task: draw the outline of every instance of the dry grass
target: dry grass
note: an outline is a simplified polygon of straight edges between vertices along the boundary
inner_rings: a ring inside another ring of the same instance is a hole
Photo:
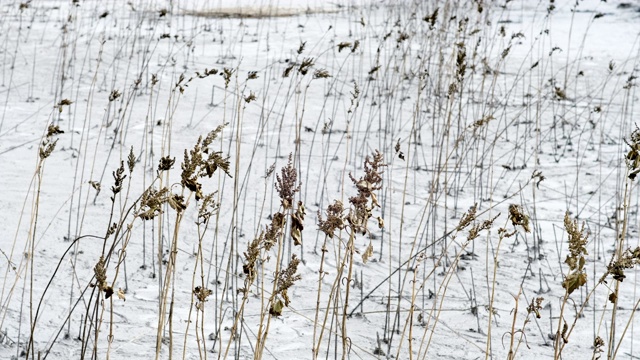
[[[228,7],[203,10],[185,10],[181,13],[186,16],[191,16],[209,18],[227,18],[250,19],[262,19],[288,17],[294,17],[308,15],[329,14],[338,12],[339,10],[324,9],[318,8],[309,8],[305,9],[297,8],[286,8],[275,6],[265,6],[256,8],[250,7]]]
[[[393,358],[520,358],[541,354],[555,359],[635,356],[640,254],[637,175],[640,171],[640,132],[634,123],[639,114],[634,104],[639,58],[638,43],[614,60],[591,57],[590,32],[607,30],[609,13],[591,13],[593,4],[553,1],[496,3],[438,0],[323,9],[289,9],[272,6],[184,10],[179,3],[157,11],[153,3],[140,1],[121,6],[108,2],[91,9],[84,1],[53,6],[30,2],[4,7],[0,33],[4,111],[0,127],[0,161],[5,167],[6,230],[16,229],[11,239],[0,238],[3,283],[0,295],[0,357],[101,359],[120,358]],[[45,65],[37,48],[51,49]],[[16,80],[29,79],[25,93]]]

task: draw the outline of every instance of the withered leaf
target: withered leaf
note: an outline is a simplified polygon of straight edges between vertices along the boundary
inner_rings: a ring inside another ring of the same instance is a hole
[[[291,237],[293,238],[294,244],[297,246],[302,244],[301,237],[301,232],[304,228],[304,218],[306,214],[304,205],[301,201],[298,203],[298,207],[295,213],[291,215]]]
[[[198,191],[201,185],[194,179],[192,178],[183,178],[182,183],[185,187],[187,187],[190,191],[194,192]]]
[[[587,274],[582,272],[578,272],[567,275],[562,284],[563,288],[567,290],[568,294],[570,294],[577,289],[582,286],[586,284],[587,280]]]
[[[125,293],[122,288],[119,288],[117,294],[118,298],[121,300],[126,301]]]
[[[158,215],[162,213],[162,212],[159,208],[153,207],[139,214],[138,216],[144,220],[151,220],[157,216]]]
[[[165,171],[171,169],[175,162],[175,156],[173,159],[169,156],[166,156],[161,158],[158,167],[158,171]]]
[[[89,184],[99,193],[101,189],[101,184],[99,182],[95,181],[89,181]]]
[[[111,286],[107,286],[104,290],[105,294],[105,299],[108,299],[113,295],[114,291],[112,287]]]
[[[283,302],[279,299],[277,299],[271,306],[269,310],[269,313],[273,316],[280,316],[282,315],[282,311],[284,307],[284,306]]]
[[[294,246],[298,246],[302,244],[301,239],[301,233],[300,229],[297,228],[292,225],[291,232],[291,236],[294,242]]]
[[[367,263],[369,259],[373,256],[373,247],[371,243],[369,243],[368,247],[367,247],[362,255],[362,259],[365,264]]]
[[[180,213],[186,209],[186,206],[184,202],[184,197],[180,195],[173,194],[169,197],[168,202],[171,208]]]

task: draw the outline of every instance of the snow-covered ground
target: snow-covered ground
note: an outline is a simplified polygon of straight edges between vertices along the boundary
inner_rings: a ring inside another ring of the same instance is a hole
[[[640,3],[629,1],[510,1],[502,4],[479,1],[422,1],[204,0],[172,1],[13,0],[0,2],[0,165],[0,237],[2,288],[0,295],[0,358],[20,357],[61,359],[92,358],[251,358],[258,350],[265,323],[270,323],[261,358],[288,359],[317,358],[428,358],[461,359],[506,358],[554,358],[554,335],[567,323],[562,358],[590,358],[597,335],[604,340],[602,357],[639,358],[635,311],[640,301],[638,271],[626,268],[618,289],[616,314],[609,299],[617,285],[611,275],[600,281],[615,255],[616,239],[624,239],[623,249],[640,246],[637,181],[628,180],[629,150],[640,114],[636,77],[640,68]],[[368,231],[354,233],[354,217],[332,239],[319,229],[318,219],[336,199],[352,210],[366,170],[365,159],[378,149],[384,158],[382,184],[369,201]],[[205,222],[197,213],[202,201],[181,182],[185,152],[221,124],[227,124],[204,156],[219,151],[231,161],[228,176],[218,167],[212,177],[200,178],[203,194],[213,194],[218,210]],[[566,212],[589,232],[583,271],[588,282],[572,293],[563,306],[569,246],[563,220]],[[250,243],[280,214],[296,212],[298,200],[306,207],[300,246],[293,242],[290,215],[276,245],[261,251],[254,271],[247,270]],[[290,158],[300,186],[293,209],[283,209],[277,185]],[[278,258],[285,269],[295,254],[300,278],[283,294],[272,298]],[[101,254],[106,258],[106,282],[116,293],[109,298],[94,276]],[[149,189],[168,189],[156,208],[143,201]],[[509,206],[518,205],[530,225],[513,225]],[[469,229],[495,217],[494,223],[469,242]],[[124,178],[120,192],[113,196],[114,178],[122,160]],[[279,316],[269,316],[270,307],[287,296],[290,301]],[[468,227],[459,224],[474,203],[478,213]],[[162,157],[176,159],[171,171],[157,171]],[[183,195],[187,209],[178,215],[175,198],[165,194]],[[527,307],[541,296],[539,319]],[[203,287],[212,291],[202,306],[197,296]],[[155,210],[155,219],[145,220],[141,213]],[[46,136],[52,124],[64,133]],[[57,138],[55,150],[42,155]]]

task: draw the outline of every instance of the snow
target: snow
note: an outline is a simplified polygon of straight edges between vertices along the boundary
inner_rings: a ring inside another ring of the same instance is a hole
[[[211,148],[230,157],[230,177],[220,171],[201,182],[204,193],[215,192],[219,207],[203,236],[193,194],[185,190],[189,205],[177,232],[176,270],[168,294],[173,300],[172,330],[165,318],[160,358],[169,358],[168,334],[173,331],[173,356],[190,359],[225,357],[248,358],[254,353],[261,314],[272,289],[277,250],[264,253],[264,268],[251,288],[235,340],[230,333],[242,299],[244,252],[281,206],[275,184],[291,153],[301,187],[296,197],[306,205],[302,246],[295,246],[287,232],[283,238],[283,266],[296,254],[302,261],[297,270],[301,278],[287,291],[292,303],[271,321],[263,359],[312,358],[312,349],[328,313],[318,358],[342,357],[342,318],[346,286],[351,283],[347,324],[349,358],[418,358],[471,359],[507,358],[514,314],[516,344],[524,326],[524,338],[516,358],[554,358],[552,335],[558,330],[568,247],[563,218],[566,210],[588,229],[587,284],[572,294],[563,316],[569,326],[612,258],[624,209],[625,184],[629,184],[627,248],[638,247],[638,182],[625,180],[627,145],[640,114],[635,76],[639,68],[640,5],[618,1],[568,1],[510,1],[504,6],[474,1],[341,1],[285,0],[91,1],[41,0],[24,3],[9,1],[0,3],[0,96],[1,228],[0,358],[18,356],[28,348],[32,312],[39,311],[33,339],[34,354],[59,359],[91,358],[96,330],[85,323],[86,316],[102,318],[96,349],[97,358],[155,358],[160,294],[170,258],[177,212],[165,204],[162,222],[135,217],[136,201],[156,177],[159,158],[169,155],[176,163],[161,183],[180,195],[183,153],[215,127],[228,123]],[[336,199],[348,206],[357,189],[348,176],[364,177],[364,158],[378,149],[387,165],[366,235],[355,236],[352,280],[339,272],[349,238],[347,230],[330,240],[318,229],[317,218]],[[590,358],[596,334],[608,345],[613,305],[607,300],[616,282],[610,277],[592,294],[563,351],[564,358]],[[638,357],[634,311],[638,304],[638,271],[627,269],[620,290],[615,329],[619,358]],[[93,274],[112,222],[123,224],[105,242],[114,249],[107,266],[107,281],[113,282],[120,255],[124,258],[113,290],[123,289],[125,300],[114,296],[94,307],[100,295]],[[477,202],[479,223],[499,215],[491,230],[466,244],[468,229],[455,232],[463,214]],[[40,168],[39,150],[50,123],[61,127],[56,148]],[[531,234],[508,220],[509,204],[519,204],[532,221]],[[212,291],[201,312],[192,304],[194,288],[203,284]],[[124,160],[125,176],[123,191],[112,200],[113,173]],[[541,317],[523,325],[529,302],[543,296]],[[455,92],[456,56],[465,46],[467,70]],[[306,76],[297,70],[306,58],[315,62]],[[130,148],[138,160],[132,173],[126,168]],[[516,234],[499,242],[500,226]],[[434,29],[425,19],[440,9]],[[367,263],[361,258],[370,244],[374,253]],[[226,85],[222,74],[225,68],[234,71]],[[331,77],[313,77],[323,68]],[[377,228],[377,216],[384,218],[384,229]],[[491,353],[486,355],[489,322]],[[200,79],[206,69],[219,73]],[[202,257],[196,255],[202,235]],[[100,183],[99,193],[88,181]],[[378,346],[386,355],[374,355]]]

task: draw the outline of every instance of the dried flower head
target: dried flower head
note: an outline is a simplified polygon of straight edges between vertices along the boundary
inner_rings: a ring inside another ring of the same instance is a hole
[[[604,350],[603,348],[605,344],[604,340],[599,336],[596,336],[593,343],[593,359],[597,360],[598,359],[602,356],[598,355],[601,354]]]
[[[458,49],[456,57],[456,78],[459,82],[463,82],[466,71],[467,66],[466,59],[466,48],[464,47],[464,43],[462,43],[458,45]]]
[[[256,265],[260,257],[260,252],[262,244],[264,240],[265,233],[263,230],[260,235],[248,244],[247,252],[244,252],[245,262],[243,266],[243,273],[246,275],[245,280],[245,287],[244,291],[248,291],[249,286],[252,284],[256,277]]]
[[[68,106],[72,104],[74,102],[68,99],[61,99],[56,106],[61,114],[63,110],[64,105],[65,106]]]
[[[404,154],[401,150],[400,140],[402,139],[398,138],[397,142],[394,148],[395,152],[397,155],[401,160],[405,160],[405,158]]]
[[[326,234],[329,238],[333,238],[336,230],[343,230],[345,223],[343,219],[344,217],[344,207],[342,203],[338,200],[334,200],[334,203],[328,206],[326,211],[327,219],[323,221],[322,215],[320,211],[318,211],[318,223],[319,229]]]
[[[298,72],[302,75],[306,75],[310,69],[314,64],[314,58],[305,58],[300,65],[298,69]]]
[[[345,48],[351,47],[352,45],[352,43],[348,42],[341,42],[336,46],[338,47],[338,51],[340,52]]]
[[[356,187],[358,192],[356,196],[350,197],[349,200],[352,206],[347,214],[346,219],[353,231],[359,233],[366,234],[368,222],[372,215],[371,210],[379,205],[374,191],[381,190],[382,176],[382,168],[386,166],[383,162],[383,156],[380,152],[376,150],[371,157],[367,155],[364,164],[365,175],[359,179],[355,179],[350,173],[349,177]]]
[[[313,77],[315,79],[323,78],[327,78],[332,77],[326,69],[319,69],[315,71]]]
[[[289,307],[290,299],[287,293],[288,289],[297,281],[301,279],[301,276],[296,274],[298,265],[300,261],[294,254],[292,257],[286,269],[285,269],[279,273],[276,280],[277,284],[276,292],[273,294],[271,304],[269,308],[269,314],[276,317],[282,315],[282,312],[285,306]]]
[[[477,203],[475,203],[467,212],[463,214],[457,228],[458,232],[459,231],[465,228],[470,224],[476,219],[477,207]]]
[[[352,113],[358,106],[359,105],[359,101],[360,91],[357,83],[354,80],[354,89],[351,93],[351,100],[350,98],[351,103],[349,108],[348,113]]]
[[[264,235],[264,245],[265,250],[269,251],[273,245],[277,244],[279,238],[283,232],[286,221],[285,220],[285,214],[278,212],[273,215],[271,220],[271,224],[267,226]]]
[[[201,200],[202,200],[198,210],[198,222],[200,223],[208,221],[212,215],[216,213],[219,209],[219,204],[215,200],[215,195],[218,193],[216,192],[205,195]]]
[[[355,40],[351,49],[351,52],[354,53],[356,52],[359,47],[360,43],[360,41],[359,40]]]
[[[285,78],[290,76],[291,73],[295,66],[294,64],[290,64],[284,71],[282,76]]]
[[[586,248],[589,234],[584,232],[584,222],[579,229],[577,220],[572,220],[570,217],[568,212],[565,213],[564,221],[565,229],[569,236],[569,253],[566,258],[565,262],[569,267],[569,271],[562,284],[563,288],[565,288],[568,294],[570,294],[577,289],[585,284],[587,280],[587,275],[585,269],[585,255],[589,255]]]
[[[211,69],[205,68],[204,72],[202,73],[201,73],[197,71],[195,73],[198,78],[205,78],[212,75],[216,75],[218,72],[218,70],[216,69]]]
[[[112,173],[114,178],[114,184],[111,189],[113,193],[113,194],[110,200],[115,201],[115,197],[122,189],[123,184],[126,177],[126,175],[124,175],[124,161],[121,161],[120,167]]]
[[[530,314],[535,314],[536,318],[539,319],[541,318],[540,310],[542,309],[542,303],[544,299],[545,298],[539,297],[532,299],[531,303],[529,304],[527,308],[527,312]]]
[[[640,173],[640,129],[636,128],[632,133],[629,141],[624,140],[630,148],[625,158],[625,162],[629,171],[628,179],[634,180],[638,173]]]
[[[44,139],[39,149],[39,157],[43,160],[49,157],[55,148],[57,144],[58,139],[51,141],[48,139]]]
[[[169,190],[167,188],[163,188],[159,191],[153,188],[148,188],[142,195],[140,201],[140,209],[136,215],[144,220],[150,220],[163,213],[161,207],[168,199]]]
[[[58,139],[52,141],[52,137],[64,133],[57,125],[50,124],[47,129],[47,133],[44,140],[42,142],[39,149],[39,157],[43,160],[49,157],[55,148],[57,143]]]
[[[107,281],[106,283],[107,278],[106,275],[105,260],[103,256],[101,256],[98,261],[96,265],[94,267],[94,273],[96,281],[96,283],[100,290],[102,290],[106,287]]]
[[[165,156],[160,159],[158,167],[158,171],[165,171],[170,170],[173,166],[175,162],[175,158],[176,157],[172,158],[169,156]]]
[[[501,215],[499,214],[494,217],[490,219],[486,220],[481,223],[477,223],[473,225],[469,231],[467,238],[468,241],[472,241],[478,237],[481,231],[491,229],[495,220]],[[504,237],[508,237],[510,236],[506,236]]]
[[[599,282],[603,282],[608,275],[612,275],[613,279],[619,281],[623,281],[626,277],[624,270],[633,268],[636,265],[640,264],[640,247],[638,247],[633,250],[629,249],[625,250],[619,258],[613,258],[607,266],[607,270]]]
[[[297,169],[293,165],[292,155],[290,153],[287,166],[281,169],[281,174],[276,176],[276,183],[275,187],[278,192],[282,205],[284,209],[291,209],[293,205],[295,195],[300,189],[301,183],[298,182],[297,177]]]
[[[255,100],[256,100],[256,96],[254,92],[252,91],[250,91],[249,95],[244,98],[244,101],[247,103],[249,103]]]
[[[212,131],[203,140],[200,136],[193,149],[189,151],[185,150],[184,155],[184,160],[181,166],[182,170],[181,177],[181,184],[188,189],[195,193],[196,200],[200,200],[204,196],[201,188],[202,186],[198,179],[205,177],[211,177],[218,169],[222,169],[227,175],[231,177],[229,170],[230,165],[228,157],[224,158],[221,152],[212,151],[210,148],[211,143],[215,140],[225,125],[221,125]]]
[[[203,311],[204,309],[204,304],[207,300],[207,297],[211,295],[212,294],[212,290],[198,286],[196,286],[193,291],[193,293],[196,297],[197,298],[196,309]]]
[[[267,179],[274,173],[276,165],[274,162],[267,170],[264,176],[265,179]]]
[[[289,307],[290,300],[287,294],[287,290],[297,281],[301,279],[301,275],[297,274],[297,268],[300,262],[300,261],[294,253],[291,259],[286,269],[285,269],[278,274],[276,294],[283,297],[285,306]]]
[[[306,41],[302,42],[302,40],[297,51],[298,54],[300,55],[304,50],[306,46]]]
[[[230,84],[231,78],[233,74],[235,71],[234,69],[226,68],[227,67],[223,68],[223,72],[220,74],[223,76],[225,84],[225,88],[228,88],[229,84]]]
[[[121,94],[117,89],[113,89],[115,90],[112,90],[109,96],[109,102],[112,102],[119,98],[121,95]]]
[[[435,26],[439,10],[439,8],[436,8],[433,13],[429,15],[424,17],[423,20],[429,24],[430,29],[433,29]]]
[[[135,164],[137,160],[133,152],[133,145],[130,149],[130,152],[127,159],[127,163],[130,174],[131,174],[135,166]]]
[[[100,193],[101,189],[101,184],[99,182],[95,181],[91,181],[87,182],[96,190],[96,195]]]
[[[520,226],[527,232],[531,232],[530,224],[529,222],[529,218],[523,211],[521,205],[511,204],[509,207],[509,218],[513,226]]]
[[[58,125],[56,125],[50,124],[47,129],[46,139],[56,135],[62,134],[65,132],[61,130]]]
[[[113,222],[109,228],[107,230],[106,234],[106,238],[108,238],[116,232],[118,228],[118,224],[115,222]]]
[[[167,202],[172,209],[179,213],[183,212],[186,208],[186,204],[185,201],[184,196],[171,193],[167,198]]]
[[[105,260],[103,256],[101,256],[98,261],[94,268],[94,275],[96,280],[96,284],[94,286],[98,287],[99,290],[104,292],[106,299],[110,298],[114,292],[111,286],[109,286],[107,282],[106,269],[106,265]]]

